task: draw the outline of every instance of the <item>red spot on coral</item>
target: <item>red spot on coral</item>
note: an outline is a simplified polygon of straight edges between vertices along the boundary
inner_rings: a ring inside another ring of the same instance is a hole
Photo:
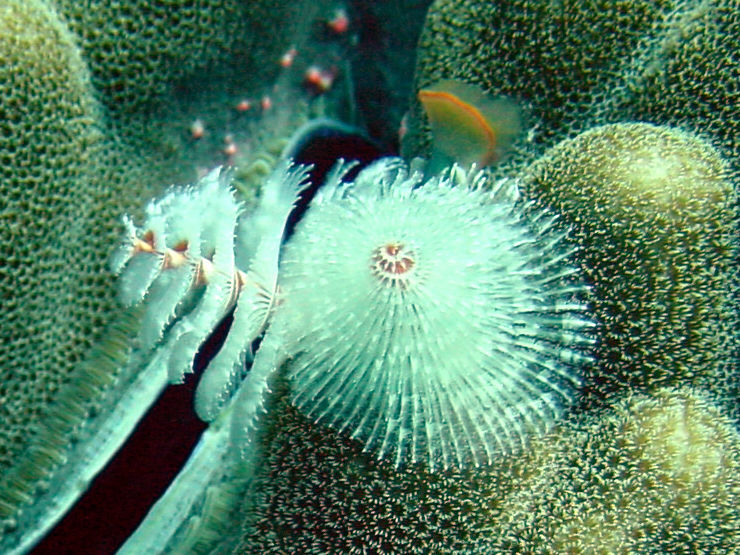
[[[235,107],[237,111],[243,112],[248,111],[251,107],[251,102],[247,99],[242,99]]]
[[[342,8],[340,8],[335,10],[333,15],[331,19],[327,23],[328,28],[333,32],[337,34],[342,34],[346,33],[349,27],[349,18],[346,11]]]
[[[295,48],[291,48],[282,55],[279,61],[280,65],[285,68],[289,67],[293,64],[297,51]]]

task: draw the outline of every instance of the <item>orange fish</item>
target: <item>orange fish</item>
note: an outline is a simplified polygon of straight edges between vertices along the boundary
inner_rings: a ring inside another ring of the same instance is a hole
[[[419,91],[418,97],[428,117],[433,137],[434,149],[430,165],[437,166],[446,165],[453,162],[466,166],[476,163],[480,167],[490,165],[500,160],[510,147],[513,140],[521,131],[521,111],[515,102],[505,97],[492,97],[477,86],[453,80],[442,80],[430,87]]]

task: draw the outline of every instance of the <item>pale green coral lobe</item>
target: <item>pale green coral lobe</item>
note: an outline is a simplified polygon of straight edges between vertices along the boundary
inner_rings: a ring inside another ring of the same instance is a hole
[[[572,238],[581,248],[577,256],[593,291],[593,307],[602,326],[596,365],[589,370],[588,387],[602,397],[625,389],[646,388],[689,381],[701,383],[727,398],[737,389],[737,317],[731,293],[737,273],[736,199],[725,162],[711,145],[689,133],[665,127],[630,123],[597,127],[555,146],[527,170],[522,187],[558,213],[574,230]]]
[[[136,317],[121,314],[105,261],[119,232],[119,212],[133,209],[168,183],[194,175],[194,164],[171,139],[178,133],[176,118],[188,118],[189,102],[174,108],[166,94],[193,78],[202,92],[212,66],[172,65],[172,53],[198,60],[183,44],[197,50],[204,44],[184,38],[199,34],[214,47],[210,59],[224,58],[224,65],[242,64],[236,79],[243,84],[262,80],[244,66],[251,63],[271,71],[257,59],[277,54],[303,30],[290,37],[270,33],[271,39],[232,32],[249,24],[234,14],[248,12],[266,22],[271,17],[294,29],[307,30],[302,16],[315,13],[321,3],[275,7],[272,3],[224,8],[224,3],[186,7],[176,15],[156,3],[88,3],[8,0],[0,8],[1,123],[0,246],[4,263],[0,289],[3,294],[0,357],[3,375],[0,387],[0,515],[4,551],[26,532],[38,537],[51,521],[33,521],[34,515],[64,512],[59,508],[77,496],[113,451],[105,455],[81,455],[80,444],[95,436],[94,427],[105,436],[104,415],[127,409],[120,392],[133,377],[123,369],[131,337],[136,334]],[[79,482],[69,481],[70,496],[48,502],[65,468],[84,467]],[[150,33],[157,22],[181,22],[171,33]],[[210,103],[223,109],[223,90],[200,103],[198,109]],[[135,403],[128,408],[131,416],[143,414],[149,402]],[[216,26],[221,30],[222,41],[208,35]],[[229,48],[238,43],[236,58],[229,58]],[[115,434],[120,442],[127,432],[122,426]],[[151,88],[136,80],[144,73]]]

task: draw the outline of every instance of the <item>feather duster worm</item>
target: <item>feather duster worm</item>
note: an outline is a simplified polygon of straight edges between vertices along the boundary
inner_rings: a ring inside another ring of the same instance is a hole
[[[305,181],[305,172],[284,162],[266,182],[257,210],[245,217],[223,174],[211,173],[195,188],[173,192],[150,205],[144,232],[129,224],[129,235],[114,267],[123,269],[121,295],[131,303],[143,298],[149,304],[143,340],[159,342],[172,380],[180,379],[198,346],[228,310],[234,307],[234,321],[221,349],[206,369],[196,394],[196,410],[204,420],[213,420],[228,406],[233,444],[249,457],[272,377],[285,364],[295,406],[308,416],[364,443],[366,450],[396,465],[422,463],[431,469],[490,463],[496,455],[518,449],[529,434],[547,429],[575,397],[588,340],[583,332],[590,324],[584,305],[577,300],[583,289],[549,217],[526,217],[516,201],[516,187],[510,180],[484,191],[485,176],[454,168],[425,182],[397,159],[383,159],[362,171],[352,183],[342,181],[353,165],[340,163],[332,170],[289,241],[280,249],[286,220]],[[252,341],[265,329],[265,336],[245,377],[244,362]]]
[[[234,423],[236,443],[248,443],[257,412],[258,382],[249,383],[252,377],[263,379],[290,357],[287,369],[295,405],[309,417],[333,427],[363,442],[367,450],[398,465],[421,462],[431,468],[487,464],[497,455],[520,447],[528,434],[546,429],[573,399],[579,383],[579,365],[587,359],[581,351],[589,342],[581,332],[590,325],[584,305],[574,299],[582,291],[557,234],[544,214],[528,223],[512,199],[515,186],[501,183],[494,192],[483,190],[484,176],[453,171],[422,184],[420,175],[410,175],[399,160],[385,159],[362,171],[353,184],[341,182],[348,166],[338,166],[318,194],[284,250],[280,268],[281,303],[248,378],[238,396]]]
[[[230,332],[216,357],[209,363],[196,392],[196,412],[205,421],[212,421],[230,398],[243,375],[244,362],[252,342],[265,329],[277,286],[278,256],[286,221],[301,190],[307,185],[305,168],[293,168],[288,160],[280,164],[265,182],[259,203],[252,213],[244,214],[244,208],[234,197],[230,172],[217,169],[209,173],[194,187],[176,188],[148,205],[144,225],[138,229],[128,217],[123,218],[128,234],[110,262],[112,270],[121,274],[119,296],[123,303],[132,304],[143,300],[147,306],[138,343],[144,349],[158,347],[156,355],[167,368],[170,383],[179,383],[190,369],[197,350],[227,313],[235,309]]]

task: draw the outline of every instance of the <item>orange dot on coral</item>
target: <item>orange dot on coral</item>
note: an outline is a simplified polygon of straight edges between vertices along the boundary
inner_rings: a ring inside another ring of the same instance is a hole
[[[298,51],[294,48],[290,48],[287,52],[282,55],[279,62],[281,66],[286,68],[291,66]]]
[[[349,19],[347,14],[344,9],[336,9],[332,17],[327,23],[328,28],[332,31],[337,34],[342,34],[346,33],[349,27]]]
[[[228,156],[232,156],[236,154],[238,150],[237,146],[234,142],[230,142],[224,147],[223,152]]]
[[[203,121],[199,119],[195,119],[190,126],[190,131],[192,139],[199,139],[203,137],[205,129]]]

